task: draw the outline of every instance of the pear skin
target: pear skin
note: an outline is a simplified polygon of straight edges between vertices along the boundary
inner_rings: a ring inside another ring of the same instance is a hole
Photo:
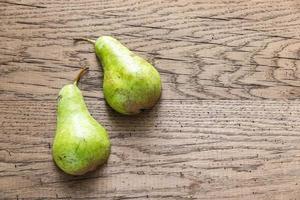
[[[93,170],[98,166],[106,162],[110,154],[110,144],[109,137],[106,131],[90,114],[85,103],[81,92],[77,85],[77,83],[81,75],[88,69],[86,68],[81,70],[81,71],[73,84],[66,85],[60,90],[57,111],[57,124],[55,137],[54,139],[52,152],[54,160],[57,166],[67,174],[76,175],[81,175]]]
[[[110,36],[101,36],[95,41],[83,38],[77,38],[77,40],[86,40],[94,44],[96,54],[100,61],[104,71],[103,88],[105,100],[115,110],[120,113],[128,115],[138,114],[143,110],[152,108],[158,101],[161,95],[161,80],[158,71],[148,62],[141,57],[131,51],[117,40]]]

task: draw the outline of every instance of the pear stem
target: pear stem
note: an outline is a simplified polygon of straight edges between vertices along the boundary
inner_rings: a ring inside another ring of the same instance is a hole
[[[94,44],[96,43],[96,41],[91,39],[80,37],[78,38],[72,38],[76,41],[86,41],[91,43]]]
[[[89,68],[88,67],[85,67],[81,68],[81,69],[75,79],[74,82],[75,85],[78,85],[78,83],[81,77],[86,73]]]

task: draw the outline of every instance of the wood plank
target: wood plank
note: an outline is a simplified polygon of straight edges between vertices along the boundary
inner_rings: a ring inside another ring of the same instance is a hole
[[[131,49],[150,60],[158,69],[161,74],[164,85],[163,99],[296,99],[300,97],[299,67],[300,29],[300,2],[296,0],[269,0],[244,1],[236,0],[231,1],[225,0],[173,1],[169,0],[159,2],[151,0],[141,1],[98,1],[94,0],[84,1],[27,1],[17,2],[9,0],[0,2],[0,24],[2,29],[0,33],[1,40],[0,45],[1,63],[0,74],[0,97],[4,100],[23,99],[54,100],[60,87],[73,79],[74,71],[83,65],[91,66],[92,71],[83,81],[86,90],[89,90],[88,96],[102,99],[101,89],[102,71],[90,45],[82,43],[74,44],[72,38],[81,36],[95,38],[102,35],[112,35],[119,39]]]
[[[86,98],[89,109],[94,117],[105,126],[110,135],[112,144],[112,153],[107,164],[95,172],[79,177],[72,177],[64,174],[53,165],[51,154],[51,145],[55,130],[55,117],[56,101],[0,101],[0,119],[1,123],[0,146],[0,196],[5,199],[54,199],[58,198],[71,199],[225,199],[297,199],[299,195],[300,165],[300,150],[299,145],[300,139],[300,101],[286,101],[194,100],[162,100],[155,109],[135,117],[128,117],[120,115],[114,112],[102,101]]]

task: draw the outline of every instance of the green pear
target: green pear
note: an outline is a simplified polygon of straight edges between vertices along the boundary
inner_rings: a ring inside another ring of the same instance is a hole
[[[59,99],[57,111],[57,122],[56,133],[53,144],[53,150],[52,152],[54,160],[58,167],[68,174],[75,175],[81,175],[93,170],[98,166],[106,162],[110,153],[110,144],[109,137],[106,131],[90,114],[85,103],[81,92],[77,85],[80,78],[87,68],[83,68],[78,75],[73,84],[65,85],[59,92]]]
[[[77,38],[74,40],[85,40],[94,44],[96,54],[102,65],[104,73],[103,86],[104,96],[108,104],[115,110],[120,113],[130,115],[139,113],[143,110],[152,108],[158,101],[161,95],[161,80],[158,71],[148,62],[128,49],[117,40],[110,36],[101,36],[96,41],[83,38]]]

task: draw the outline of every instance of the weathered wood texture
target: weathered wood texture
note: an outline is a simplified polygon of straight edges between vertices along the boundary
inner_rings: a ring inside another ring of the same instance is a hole
[[[52,160],[50,147],[55,129],[55,101],[1,101],[0,106],[2,126],[1,143],[1,174],[0,181],[2,197],[21,198],[71,198],[94,199],[99,198],[144,199],[148,196],[152,199],[187,199],[191,198],[212,199],[284,199],[300,197],[299,179],[300,175],[300,121],[299,117],[300,111],[299,101],[288,102],[260,101],[208,101],[190,100],[186,101],[164,100],[152,111],[136,117],[121,116],[107,109],[103,102],[91,100],[87,102],[93,116],[104,124],[111,136],[112,152],[108,164],[95,172],[82,177],[75,178],[65,175],[56,168]]]
[[[238,0],[233,1],[173,1],[91,1],[87,2],[69,1],[63,3],[59,1],[23,2],[26,6],[12,4],[7,1],[1,3],[1,81],[0,92],[7,94],[2,99],[13,99],[17,98],[32,99],[49,99],[56,95],[59,88],[73,77],[74,68],[84,65],[90,66],[93,70],[83,88],[90,91],[89,96],[98,97],[101,80],[101,73],[91,45],[84,43],[74,45],[72,38],[80,36],[95,38],[101,35],[114,35],[134,51],[139,52],[151,60],[160,71],[164,84],[164,99],[225,99],[298,98],[300,94],[300,82],[298,78],[300,37],[300,2],[296,0],[284,1],[280,0],[242,1]]]
[[[84,1],[22,1],[2,0],[0,6],[0,199],[236,199],[270,199],[275,200],[300,199],[300,101],[296,100],[300,97],[300,0],[245,0],[157,1],[153,0],[101,1],[94,0]],[[91,70],[82,80],[80,85],[92,115],[104,125],[110,133],[112,144],[112,153],[107,165],[94,172],[81,177],[67,176],[57,169],[52,161],[51,148],[55,127],[56,96],[60,88],[73,79],[79,68],[84,65],[90,66]],[[152,110],[135,117],[121,116],[110,109],[104,102],[101,90],[102,70],[91,45],[83,42],[74,43],[72,37],[85,37],[96,38],[101,35],[113,35],[133,50],[147,58],[157,67],[163,79],[163,94],[160,103]]]

